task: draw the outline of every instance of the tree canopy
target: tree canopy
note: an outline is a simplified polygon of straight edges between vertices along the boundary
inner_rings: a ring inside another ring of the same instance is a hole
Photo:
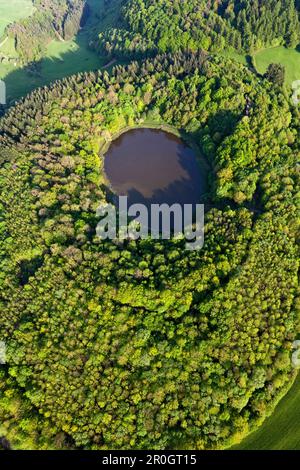
[[[119,57],[139,57],[156,53],[175,52],[182,50],[188,50],[195,51],[201,49],[216,52],[231,49],[241,52],[252,52],[263,47],[282,45],[289,47],[295,47],[300,41],[299,3],[294,0],[214,0],[208,2],[204,0],[191,0],[187,1],[175,0],[126,0],[122,2],[115,0],[106,3],[106,7],[101,24],[99,37],[94,40],[94,45],[100,52]]]
[[[77,447],[89,449],[163,449],[167,448],[206,449],[225,447],[238,441],[265,418],[296,375],[291,362],[291,345],[297,334],[298,314],[296,307],[298,254],[296,243],[299,216],[296,197],[299,180],[296,163],[299,159],[299,120],[280,88],[265,80],[260,80],[244,67],[232,61],[201,52],[164,54],[153,59],[114,68],[110,75],[105,71],[79,74],[38,90],[10,108],[0,122],[0,339],[7,344],[7,362],[0,374],[0,436],[14,448],[48,448]],[[185,132],[199,148],[210,167],[210,193],[207,201],[204,249],[186,252],[183,240],[100,241],[96,236],[96,210],[100,203],[109,199],[109,190],[104,179],[102,148],[120,129],[149,123],[165,123]]]

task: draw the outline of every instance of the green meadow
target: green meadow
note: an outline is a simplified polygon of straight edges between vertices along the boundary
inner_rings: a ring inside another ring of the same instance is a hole
[[[96,53],[88,49],[83,34],[79,33],[78,37],[74,40],[61,42],[59,41],[54,41],[50,43],[47,49],[47,54],[38,65],[37,70],[33,72],[29,67],[18,68],[11,64],[0,64],[0,79],[4,79],[6,83],[8,101],[18,99],[25,95],[36,88],[47,85],[54,81],[71,75],[79,72],[97,69],[104,65],[104,61],[99,58]]]
[[[255,65],[258,72],[262,74],[266,72],[268,65],[272,63],[279,63],[286,67],[286,83],[290,86],[294,80],[300,80],[300,52],[296,49],[288,49],[282,46],[259,51],[254,56]]]
[[[283,46],[279,46],[261,50],[253,55],[253,64],[259,74],[263,75],[271,63],[278,63],[283,65],[286,70],[286,84],[290,87],[293,81],[300,80],[300,50],[294,49],[288,49]],[[223,55],[231,58],[245,65],[249,65],[246,55],[240,54],[235,51],[224,51]]]
[[[239,53],[234,50],[225,50],[223,53],[224,56],[237,61],[238,62],[239,62],[246,66],[247,64],[247,58],[245,54]]]
[[[34,71],[29,67],[17,68],[14,63],[6,64],[0,64],[0,79],[5,80],[7,89],[7,98],[8,102],[18,99],[35,89],[49,84],[54,81],[71,75],[80,72],[93,70],[101,68],[107,61],[107,59],[102,59],[93,51],[88,47],[89,39],[89,30],[93,27],[97,10],[101,10],[101,3],[97,0],[90,0],[89,3],[92,11],[89,19],[86,25],[73,40],[66,41],[54,40],[48,44],[46,54]],[[7,53],[10,57],[14,57],[14,51],[8,40],[0,49],[0,51]],[[25,0],[13,0],[20,3]]]
[[[33,13],[34,9],[33,5],[31,0],[1,0],[0,5],[0,44],[6,38],[2,38],[6,26],[11,23],[22,18],[29,16]]]
[[[238,445],[233,447],[234,450],[300,450],[300,374],[298,374],[297,378],[288,393],[281,399],[274,412],[261,426]]]

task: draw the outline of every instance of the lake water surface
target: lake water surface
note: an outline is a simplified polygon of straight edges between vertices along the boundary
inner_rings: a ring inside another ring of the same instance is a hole
[[[198,164],[195,151],[190,148],[180,139],[172,134],[157,129],[133,129],[123,134],[112,143],[105,156],[104,167],[106,175],[115,194],[119,195],[128,195],[128,204],[143,203],[149,207],[152,203],[160,204],[165,203],[170,204],[179,203],[180,205],[201,203],[201,196],[205,190],[205,177]]]

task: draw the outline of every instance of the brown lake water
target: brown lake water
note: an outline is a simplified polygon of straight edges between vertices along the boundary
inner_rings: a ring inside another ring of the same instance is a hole
[[[160,204],[165,203],[170,204],[179,203],[180,205],[201,203],[201,196],[205,191],[206,176],[198,163],[195,151],[189,147],[180,139],[172,134],[157,129],[134,129],[123,134],[111,144],[105,156],[104,169],[107,177],[115,194],[119,195],[128,195],[128,204],[143,203],[148,207],[152,204]]]

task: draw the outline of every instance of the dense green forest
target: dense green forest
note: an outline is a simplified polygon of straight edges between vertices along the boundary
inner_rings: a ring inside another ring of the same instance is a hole
[[[196,51],[202,49],[218,52],[230,48],[242,52],[249,53],[261,48],[277,45],[284,45],[288,47],[295,47],[300,41],[299,4],[293,0],[209,0],[191,0],[187,1],[173,0],[107,0],[107,9],[103,16],[114,17],[114,24],[102,29],[98,39],[94,40],[94,45],[100,52],[119,57],[138,56],[184,50]]]
[[[16,52],[20,61],[24,64],[41,59],[45,53],[47,44],[53,39],[57,39],[66,40],[71,38],[76,34],[88,15],[88,7],[85,0],[33,0],[33,4],[35,8],[34,14],[24,19],[20,20],[8,25],[5,31],[5,35],[8,39],[13,41]]]
[[[1,30],[0,47],[0,79],[5,80],[7,87],[7,103],[10,104],[34,89],[78,72],[94,70],[111,63],[128,63],[132,58],[139,59],[161,53],[183,50],[208,50],[212,53],[221,53],[248,65],[251,70],[263,75],[272,62],[283,64],[286,70],[285,81],[288,86],[300,78],[300,53],[296,46],[299,42],[299,3],[292,0],[254,1],[230,1],[206,2],[199,0],[177,2],[166,0],[162,1],[92,0],[77,0],[73,2],[58,0],[51,2],[33,0],[35,10],[30,13],[30,0],[3,0],[0,13],[5,12],[6,31]],[[20,20],[14,11],[14,2],[24,5],[24,17],[27,10],[27,17]]]
[[[258,78],[246,68],[231,60],[197,51],[163,54],[153,59],[115,67],[111,73],[100,71],[76,75],[34,92],[8,110],[0,122],[0,262],[1,340],[7,343],[7,363],[0,371],[0,434],[3,446],[15,448],[156,449],[174,448],[201,449],[222,448],[238,442],[261,423],[292,383],[296,373],[291,363],[291,347],[299,329],[299,312],[297,308],[297,274],[299,255],[296,244],[299,216],[297,203],[299,147],[299,116],[280,86]],[[100,241],[95,234],[97,206],[111,197],[103,173],[103,158],[100,149],[122,129],[152,122],[159,126],[167,124],[179,130],[197,145],[211,169],[207,202],[204,249],[186,252],[183,240]]]

